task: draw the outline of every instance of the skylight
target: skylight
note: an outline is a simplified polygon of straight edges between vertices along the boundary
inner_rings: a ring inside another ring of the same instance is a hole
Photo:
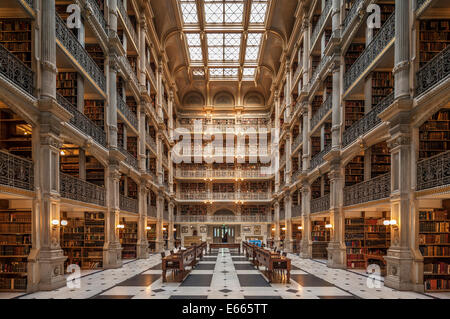
[[[265,22],[265,20],[267,12],[267,8],[268,6],[267,1],[259,1],[253,0],[255,1],[252,1],[250,17],[250,23],[261,24]]]
[[[210,77],[215,78],[237,78],[238,74],[238,68],[210,68],[209,71]]]
[[[197,33],[187,33],[186,36],[189,52],[190,58],[193,61],[202,61],[203,59],[200,35]]]
[[[207,35],[208,57],[210,61],[235,61],[239,60],[241,40],[241,33],[209,33]]]
[[[185,1],[183,0],[181,2],[180,0],[180,5],[182,13],[184,23],[187,24],[194,24],[198,23],[198,18],[196,2],[192,0]]]
[[[205,0],[204,3],[205,17],[206,23],[222,24],[231,23],[243,23],[244,3],[242,0],[225,0],[221,1],[213,0]]]
[[[248,34],[247,43],[246,53],[245,57],[246,61],[256,61],[258,58],[260,45],[261,45],[262,34],[260,33],[250,33]]]

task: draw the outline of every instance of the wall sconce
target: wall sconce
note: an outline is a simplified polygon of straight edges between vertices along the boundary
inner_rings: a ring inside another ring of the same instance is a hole
[[[172,228],[174,229],[172,230],[176,232],[178,230],[176,228]]]
[[[66,153],[62,150],[61,149],[60,155],[64,156],[65,154]]]
[[[286,227],[281,228],[284,232],[286,229]]]
[[[68,221],[66,220],[61,220],[60,224],[62,224],[60,225],[64,227],[68,225]]]
[[[395,228],[398,228],[397,220],[384,220],[383,223],[385,226],[391,226]]]
[[[332,224],[327,224],[326,223],[325,228],[329,229],[333,228]]]
[[[302,226],[298,226],[298,230],[303,230],[303,227]]]
[[[272,231],[275,231],[277,229],[273,228],[272,227]]]
[[[146,226],[146,230],[151,230],[151,226]]]
[[[119,229],[124,229],[125,226],[122,224],[118,224],[116,227]]]
[[[59,226],[60,222],[58,219],[53,219],[51,223],[53,228],[55,229]]]
[[[168,229],[165,227],[163,227],[162,230],[165,231]]]

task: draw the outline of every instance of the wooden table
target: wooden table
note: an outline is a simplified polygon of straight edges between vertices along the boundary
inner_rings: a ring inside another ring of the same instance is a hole
[[[171,270],[177,272],[177,281],[183,281],[188,272],[186,269],[187,266],[193,266],[196,261],[196,250],[197,252],[196,246],[192,246],[184,250],[178,251],[178,252],[165,257],[162,260],[162,281],[166,283],[166,274],[167,270]]]
[[[210,243],[209,246],[209,253],[211,253],[211,249],[214,248],[221,248],[238,249],[239,255],[241,252],[241,246],[240,244],[232,243]]]

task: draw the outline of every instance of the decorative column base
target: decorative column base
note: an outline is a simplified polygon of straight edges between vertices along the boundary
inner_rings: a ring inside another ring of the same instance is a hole
[[[159,253],[165,251],[164,245],[164,241],[155,241],[155,253]]]
[[[142,241],[141,243],[137,244],[137,248],[136,246],[137,252],[136,250],[137,255],[137,259],[148,259],[149,257],[149,246],[147,241]]]
[[[174,241],[173,239],[169,240],[168,241],[168,249],[171,250],[175,248]]]
[[[38,252],[35,259],[32,252],[30,255],[30,260],[28,264],[29,273],[32,275],[38,273],[38,280],[30,280],[30,282],[35,282],[28,285],[27,292],[44,291],[49,291],[64,287],[67,283],[64,273],[64,261],[68,258],[63,255],[63,250],[59,249],[49,249]]]
[[[120,244],[121,243],[115,243],[111,244],[103,250],[103,268],[106,269],[114,269],[122,267],[122,248]]]
[[[310,259],[312,258],[312,244],[307,241],[302,239],[300,245],[300,256],[301,258]]]
[[[387,273],[384,282],[385,286],[396,289],[402,291],[412,290],[422,292],[425,290],[423,284],[418,284],[413,282],[414,264],[414,259],[410,249],[406,248],[401,248],[395,247],[388,250],[386,258],[384,257],[387,263]]]
[[[347,268],[346,261],[346,248],[340,245],[340,243],[336,243],[330,242],[328,248],[327,246],[328,256],[327,265],[329,268],[340,269],[345,269]]]

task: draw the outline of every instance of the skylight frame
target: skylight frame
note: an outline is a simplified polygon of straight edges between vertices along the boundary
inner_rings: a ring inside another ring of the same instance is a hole
[[[181,17],[185,25],[197,24],[199,23],[199,19],[198,14],[197,5],[195,0],[179,0],[179,6],[181,13]]]
[[[244,22],[245,2],[242,0],[204,0],[204,5],[202,9],[204,10],[204,14],[205,24],[211,24],[215,25],[220,24],[224,25],[231,24],[241,24]]]
[[[242,33],[223,33],[215,32],[213,33],[207,33],[206,35],[207,41],[208,61],[215,62],[219,61],[226,62],[235,62],[239,61],[240,57],[242,40]]]

